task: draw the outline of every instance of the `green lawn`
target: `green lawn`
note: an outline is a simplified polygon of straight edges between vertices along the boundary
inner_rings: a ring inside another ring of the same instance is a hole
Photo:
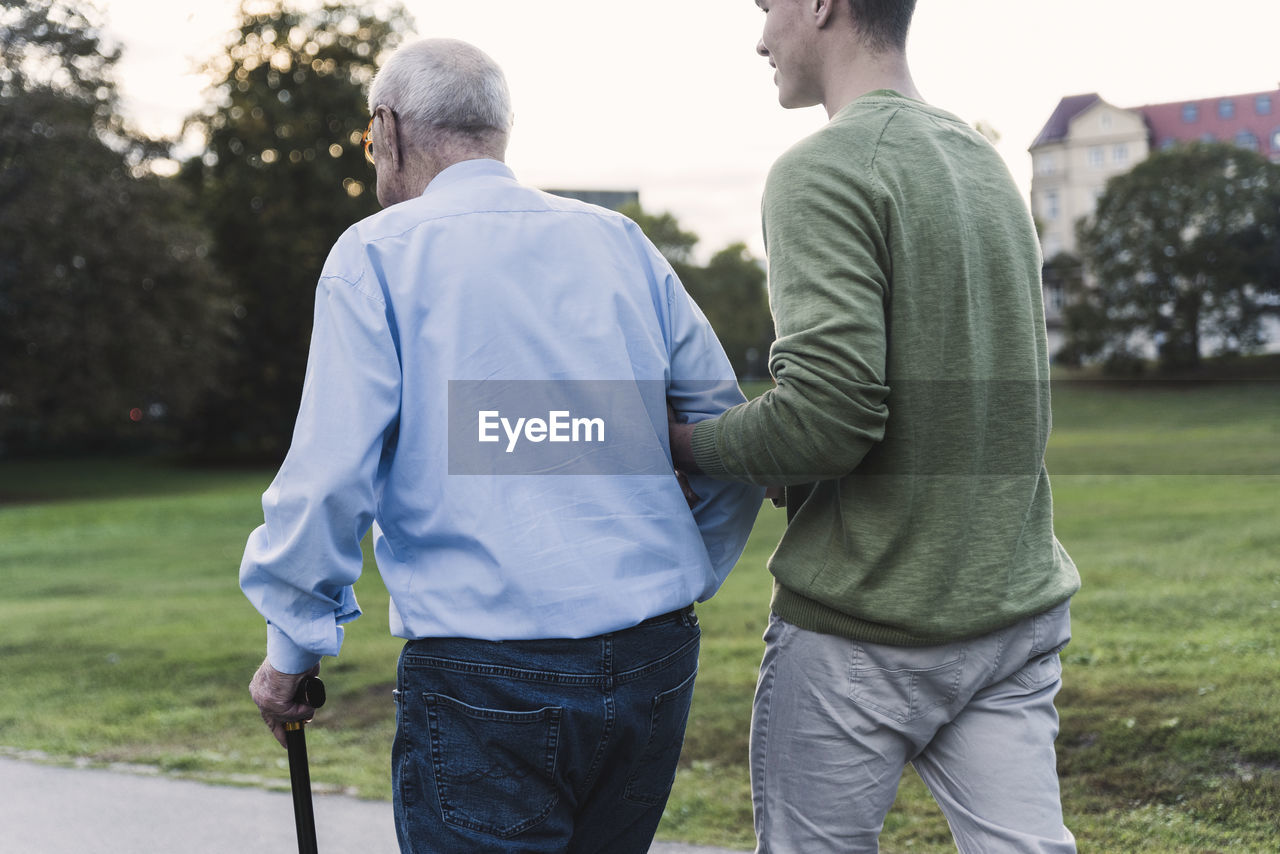
[[[1080,566],[1086,585],[1074,603],[1074,641],[1066,651],[1059,754],[1068,822],[1086,852],[1272,852],[1280,850],[1280,655],[1280,385],[1234,383],[1193,387],[1057,384],[1050,456],[1059,536]],[[0,462],[0,753],[150,765],[182,776],[287,788],[284,755],[262,726],[245,690],[264,648],[261,621],[237,591],[236,568],[246,534],[261,520],[258,499],[272,473],[178,469],[151,461]],[[721,594],[700,608],[704,635],[702,668],[682,766],[660,836],[744,848],[752,844],[746,761],[747,728],[770,586],[765,563],[782,530],[783,514],[765,507],[745,555]],[[325,666],[331,701],[308,732],[315,783],[385,799],[393,715],[390,694],[399,642],[386,634],[386,594],[370,563],[357,589],[366,616],[349,628],[342,658]],[[915,775],[908,771],[881,844],[885,852],[954,852],[945,823]]]

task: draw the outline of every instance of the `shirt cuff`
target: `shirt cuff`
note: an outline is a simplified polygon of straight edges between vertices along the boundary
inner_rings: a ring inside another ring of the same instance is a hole
[[[717,446],[718,418],[699,422],[693,432],[691,440],[691,449],[694,460],[700,470],[705,474],[712,477],[723,477],[728,474],[728,470],[720,456]]]
[[[296,645],[277,627],[268,622],[267,631],[267,658],[272,667],[281,673],[290,674],[306,673],[319,664],[322,656],[306,650]],[[342,629],[338,627],[340,641]]]

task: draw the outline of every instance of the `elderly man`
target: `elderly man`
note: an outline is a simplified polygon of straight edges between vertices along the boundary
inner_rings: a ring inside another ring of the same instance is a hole
[[[672,424],[673,449],[680,467],[738,481],[785,486],[788,526],[769,564],[776,581],[754,709],[751,760],[758,851],[794,854],[873,852],[905,764],[912,763],[941,805],[962,852],[1074,852],[1062,815],[1054,752],[1058,721],[1053,699],[1061,684],[1059,653],[1070,637],[1068,602],[1080,584],[1075,566],[1054,536],[1052,500],[1043,458],[1049,427],[1048,363],[1040,284],[1040,253],[1031,217],[1004,163],[987,141],[958,118],[924,102],[913,82],[904,51],[915,0],[756,0],[766,18],[757,50],[772,66],[780,104],[786,109],[822,105],[831,121],[780,157],[766,182],[763,211],[777,339],[769,358],[777,388],[696,427]]]
[[[268,622],[267,655],[250,689],[272,731],[313,711],[290,699],[302,676],[339,651],[345,623],[360,615],[352,589],[361,569],[361,539],[372,525],[376,564],[391,595],[391,631],[407,641],[399,662],[393,775],[397,831],[404,852],[646,852],[674,779],[696,671],[700,635],[692,604],[712,596],[741,552],[762,496],[757,488],[696,481],[692,508],[672,471],[667,445],[666,400],[690,422],[711,417],[742,401],[723,350],[667,263],[630,220],[614,213],[523,187],[502,162],[512,117],[502,71],[484,53],[460,41],[430,40],[401,47],[372,83],[368,145],[383,211],[353,226],[336,242],[320,277],[306,382],[291,449],[263,502],[266,523],[249,538],[241,569],[241,588]]]

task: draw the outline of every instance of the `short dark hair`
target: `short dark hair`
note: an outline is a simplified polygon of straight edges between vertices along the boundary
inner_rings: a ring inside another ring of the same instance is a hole
[[[888,49],[905,50],[908,33],[917,0],[848,0],[855,26],[872,47],[882,50]]]

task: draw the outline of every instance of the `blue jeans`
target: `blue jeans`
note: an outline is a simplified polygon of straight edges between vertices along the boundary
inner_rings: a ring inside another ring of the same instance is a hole
[[[692,606],[625,630],[592,638],[496,642],[451,638],[408,641],[400,658],[397,691],[397,729],[392,758],[395,821],[403,854],[487,852],[638,852],[647,852],[676,774],[696,674],[701,633]]]

